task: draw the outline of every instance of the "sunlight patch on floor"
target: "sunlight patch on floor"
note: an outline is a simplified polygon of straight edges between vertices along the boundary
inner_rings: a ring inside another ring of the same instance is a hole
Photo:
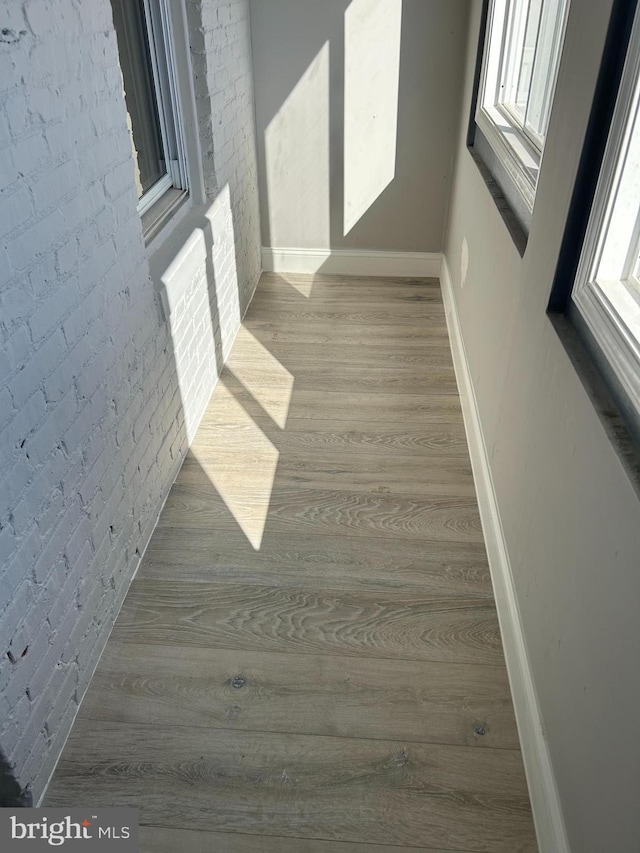
[[[297,292],[297,293],[305,298],[310,298],[313,287],[313,279],[305,280],[297,279],[288,275],[285,273],[281,273],[280,277],[285,284]]]
[[[266,524],[279,456],[278,450],[237,399],[227,391],[225,411],[225,421],[234,424],[235,428],[243,431],[245,441],[242,447],[235,447],[232,451],[194,441],[190,451],[220,496],[254,549],[259,551]]]
[[[232,354],[227,362],[227,367],[235,377],[251,395],[264,411],[283,430],[286,425],[294,383],[294,377],[284,365],[244,326],[239,331]]]

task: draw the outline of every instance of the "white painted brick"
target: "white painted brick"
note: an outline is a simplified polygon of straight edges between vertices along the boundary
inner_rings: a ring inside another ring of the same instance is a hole
[[[16,191],[6,198],[3,204],[4,214],[2,220],[0,220],[0,231],[7,233],[19,228],[33,216],[33,204],[28,190],[24,187],[19,187]]]
[[[9,703],[4,695],[0,695],[0,719],[8,720],[11,712],[11,707]]]
[[[0,391],[0,428],[11,419],[15,412],[15,408],[12,396],[10,393],[8,388],[2,388]]]
[[[14,364],[18,364],[26,359],[32,349],[31,335],[25,322],[16,328],[11,334],[7,341],[7,351],[11,353]]]
[[[65,276],[72,272],[76,267],[78,256],[78,239],[75,235],[70,239],[56,252],[56,268],[59,275]]]
[[[87,209],[93,209],[86,203],[86,195],[83,195],[83,204],[78,204],[78,198],[73,198],[68,201],[61,202],[59,209],[65,224],[67,232],[67,236],[70,234],[79,235],[83,232],[86,226]]]
[[[31,267],[28,274],[29,282],[32,290],[31,299],[33,300],[33,293],[38,294],[41,298],[46,293],[51,291],[58,284],[58,275],[55,263],[55,256],[52,251],[42,257],[35,265]]]
[[[83,467],[85,471],[89,470],[105,449],[105,448],[114,447],[114,458],[116,458],[118,451],[113,430],[113,426],[115,411],[115,405],[112,401],[108,401],[109,410],[108,415],[99,425],[94,428],[81,448],[81,452],[83,463]]]
[[[25,694],[31,703],[38,694],[30,689],[39,666],[46,661],[51,672],[51,662],[46,659],[49,645],[49,629],[46,625],[40,627],[39,634],[35,637],[29,636],[28,641],[25,635],[21,640],[14,636],[14,647],[18,656],[18,663],[12,667],[9,681],[5,686],[3,692],[9,701],[10,705],[14,705],[22,700]],[[28,650],[24,657],[19,656],[26,647]]]
[[[99,517],[104,508],[104,497],[99,489],[88,504],[84,507],[90,520],[93,525]],[[92,541],[95,548],[96,544],[96,538],[94,533],[92,531]]]
[[[0,459],[7,459],[19,449],[24,449],[26,441],[34,426],[41,421],[46,411],[45,399],[41,391],[37,391],[3,429],[0,433]]]
[[[24,744],[25,751],[28,749],[32,751],[32,747],[37,741],[38,736],[45,733],[44,724],[52,709],[52,702],[49,697],[45,697],[35,702],[30,698],[30,709],[29,720],[27,725],[21,734],[19,744]]]
[[[34,594],[31,584],[25,580],[20,586],[12,598],[0,612],[0,631],[4,641],[9,644],[13,635],[23,619],[25,614],[34,600]]]
[[[39,428],[27,437],[24,448],[29,458],[41,464],[56,447],[64,430],[73,422],[77,408],[75,389],[71,388],[67,393],[55,406],[51,412]]]
[[[8,388],[16,407],[21,407],[42,384],[43,380],[58,364],[66,351],[66,343],[61,331],[57,329],[53,334],[42,346],[39,350],[33,352],[29,360],[19,368]]]
[[[78,680],[78,670],[74,667],[70,667],[63,682],[58,687],[56,684],[56,691],[52,694],[55,698],[46,721],[46,727],[49,732],[57,730],[65,714],[69,714],[71,718],[77,713],[78,704],[75,690]]]
[[[29,127],[29,114],[25,108],[24,96],[20,95],[9,95],[5,101],[4,112],[8,121],[9,133],[10,138],[20,137],[28,131]]]
[[[83,517],[65,547],[64,553],[71,565],[77,565],[81,562],[80,555],[88,549],[91,554],[93,550],[90,541],[92,530],[87,517]]]
[[[33,779],[41,762],[41,755],[46,755],[48,748],[48,743],[43,733],[39,733],[30,753],[24,757],[21,750],[13,759],[27,779]],[[30,783],[26,783],[28,788],[32,787]]]
[[[88,143],[94,136],[93,130],[85,114],[76,116],[68,116],[64,122],[59,122],[48,125],[44,130],[44,137],[51,156],[56,160],[69,154],[76,146]]]
[[[4,112],[0,112],[0,144],[5,144],[7,140],[9,140],[11,133],[10,127],[7,114]]]
[[[47,538],[55,524],[61,516],[64,504],[64,500],[61,490],[55,489],[50,493],[46,507],[41,507],[38,513],[37,523],[40,534],[43,539]]]
[[[65,614],[69,611],[73,612],[77,605],[77,592],[80,575],[80,565],[74,565],[67,571],[65,561],[59,561],[58,565],[59,571],[52,571],[45,584],[45,593],[52,603],[48,609],[48,619],[57,638],[58,643],[63,645],[66,641],[61,635],[59,627],[65,618]],[[52,643],[52,657],[58,658],[60,648],[56,648],[56,643]]]
[[[8,149],[11,164],[10,168],[13,179],[17,179],[21,175],[25,176],[31,174],[41,166],[46,160],[48,148],[44,134],[39,130],[30,135],[22,138],[19,145]]]
[[[35,563],[33,568],[34,578],[37,583],[43,583],[51,571],[57,559],[62,553],[74,526],[76,519],[71,512],[67,512],[61,519],[59,523],[52,533],[48,537],[46,544]]]
[[[106,193],[108,199],[114,199],[127,192],[131,198],[134,185],[132,181],[132,164],[128,161],[123,163],[115,169],[109,172],[105,178],[104,184]]]
[[[29,784],[30,788],[37,794],[43,790],[55,768],[56,761],[64,744],[65,739],[74,719],[77,709],[74,703],[70,703],[69,707],[54,729],[53,726],[46,742],[46,750],[40,754],[37,750],[33,752],[34,758],[33,772],[26,777],[32,780]]]
[[[42,546],[40,535],[35,524],[27,535],[23,536],[19,547],[11,562],[6,566],[0,579],[0,585],[8,594],[2,596],[1,600],[5,602],[11,600],[19,586],[27,577],[31,577],[31,567]]]
[[[116,353],[112,345],[107,340],[104,346],[94,346],[93,360],[84,364],[82,371],[76,376],[76,386],[80,400],[87,399],[93,396],[97,389],[105,384],[105,375],[110,381],[111,375],[111,369],[117,357]]]
[[[13,508],[9,520],[16,535],[20,537],[22,536],[33,522],[33,518],[24,499],[21,499]]]
[[[12,708],[11,716],[7,723],[7,731],[17,740],[28,723],[31,708],[28,698],[23,692],[18,699],[11,702]]]
[[[78,180],[77,165],[72,161],[67,161],[49,172],[31,187],[37,211],[43,211],[56,204],[65,196],[77,190],[76,184]]]
[[[115,217],[112,209],[110,206],[104,208],[95,218],[95,222],[99,236],[102,242],[110,236],[114,234],[115,226]]]
[[[3,381],[14,365],[14,361],[7,347],[0,349],[0,382]],[[0,424],[4,422],[0,417]]]
[[[38,341],[59,324],[62,318],[67,314],[78,297],[78,284],[76,278],[70,278],[53,293],[33,314],[28,321],[32,334],[34,342]]]
[[[63,360],[43,382],[44,393],[48,402],[60,400],[73,384],[83,369],[84,364],[89,360],[94,349],[94,339],[90,334],[85,334],[76,343]]]
[[[15,237],[7,246],[7,254],[13,269],[19,271],[27,268],[37,254],[41,251],[41,247],[54,245],[63,235],[65,226],[63,217],[59,210],[54,210],[44,218],[40,220],[27,231]]]
[[[60,113],[63,106],[61,102],[61,93],[51,90],[51,88],[44,88],[31,91],[29,99],[30,110],[39,121],[34,122],[37,124],[46,123],[55,119]],[[53,64],[52,60],[55,55],[55,51],[52,45],[43,45],[39,48],[44,52],[41,57],[41,61],[50,65]]]
[[[82,606],[79,611],[70,611],[58,633],[58,637],[66,640],[59,654],[60,661],[64,664],[68,664],[76,660],[83,651],[83,646],[86,642],[88,633],[96,619],[96,614],[100,612],[101,602],[105,597],[109,598],[109,593],[105,591],[100,583],[91,585],[87,584],[81,587],[81,591],[85,588],[90,592],[83,600]]]
[[[16,536],[13,530],[6,525],[0,532],[0,565],[6,565],[9,559],[15,550],[16,546]]]
[[[3,324],[7,330],[11,331],[19,324],[23,324],[33,307],[33,294],[24,278],[20,277],[3,287],[0,293],[0,315]],[[25,351],[25,355],[31,348],[31,340]]]
[[[68,453],[72,453],[77,446],[79,446],[89,433],[93,426],[105,416],[107,409],[107,404],[105,395],[103,389],[98,389],[91,399],[76,413],[69,426],[62,437],[63,441]]]
[[[81,337],[86,334],[89,327],[102,316],[105,306],[105,294],[103,288],[99,286],[93,289],[63,323],[63,330],[67,343],[70,347]],[[81,271],[85,275],[80,279],[84,285],[87,281],[87,272],[86,267]]]
[[[9,464],[4,470],[0,479],[0,520],[6,517],[10,508],[16,504],[20,495],[33,475],[33,466],[22,452],[13,464]]]
[[[0,722],[0,748],[15,761],[19,780],[39,793],[53,765],[128,584],[185,449],[187,432],[193,430],[216,380],[218,357],[233,337],[260,270],[247,1],[212,0],[189,2],[189,17],[197,60],[198,120],[211,205],[223,207],[216,188],[230,187],[225,207],[216,219],[216,294],[209,307],[205,266],[193,279],[170,328],[161,318],[157,294],[150,281],[134,186],[130,143],[109,0],[30,0],[24,3],[29,50],[16,49],[11,60],[14,77],[0,106],[0,137],[10,135],[6,173],[16,212],[10,215],[0,194],[0,230],[7,253],[0,252],[0,334],[4,335],[0,366],[5,392],[0,404],[12,410],[0,422],[0,548],[7,559],[0,574],[0,604],[0,646],[34,637],[21,666],[0,672],[0,685],[11,684],[2,699],[8,712]],[[27,685],[35,699],[25,702]],[[26,199],[36,202],[32,213]]]
[[[67,468],[68,460],[62,451],[55,449],[48,461],[47,465],[42,467],[24,492],[24,501],[32,519],[37,518],[39,513],[46,505],[50,496],[54,490],[60,487],[62,478]]]
[[[24,5],[24,13],[31,32],[36,36],[45,37],[51,32],[73,31],[69,20],[74,14],[70,4],[65,3],[61,0],[28,0]]]

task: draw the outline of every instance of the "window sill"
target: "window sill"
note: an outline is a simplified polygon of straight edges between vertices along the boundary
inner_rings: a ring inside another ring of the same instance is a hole
[[[208,205],[190,207],[185,205],[178,216],[171,221],[171,228],[166,229],[161,239],[155,241],[148,254],[150,277],[159,296],[165,321],[171,324],[173,316],[180,310],[180,304],[188,292],[199,270],[208,270],[212,262],[211,258],[213,241]]]
[[[630,294],[625,284],[619,281],[602,282],[598,281],[577,290],[568,308],[569,315],[583,337],[595,360],[612,389],[612,394],[629,426],[636,441],[640,444],[640,374],[638,367],[640,360],[638,341],[640,322],[640,309],[635,297]]]
[[[188,198],[188,192],[185,190],[171,188],[164,193],[141,217],[143,231],[146,247],[150,244],[168,222],[169,220]]]
[[[527,219],[531,218],[534,202],[539,169],[540,155],[526,142],[518,131],[497,108],[482,108],[477,110],[476,123],[513,186],[520,196],[527,212]]]
[[[524,256],[528,240],[528,229],[522,224],[522,211],[516,211],[513,202],[513,197],[508,197],[503,188],[502,183],[497,180],[494,174],[495,169],[491,169],[480,152],[476,141],[473,145],[468,146],[468,151],[477,167],[484,182],[495,203],[499,213],[509,233],[520,256]]]
[[[604,358],[600,357],[597,343],[591,338],[591,334],[578,311],[570,308],[568,316],[548,311],[548,316],[593,406],[626,475],[638,498],[640,498],[640,435],[636,430],[623,404],[615,378]]]

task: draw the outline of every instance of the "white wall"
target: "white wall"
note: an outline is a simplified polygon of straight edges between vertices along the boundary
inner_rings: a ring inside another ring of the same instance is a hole
[[[546,143],[528,247],[521,259],[464,144],[464,124],[468,115],[481,3],[474,0],[468,47],[466,85],[446,247],[446,254],[506,538],[530,661],[571,846],[574,853],[627,853],[638,848],[640,836],[640,753],[637,734],[637,714],[640,703],[639,651],[640,641],[640,504],[582,385],[545,312],[590,107],[611,4],[610,0],[573,0],[551,122]],[[469,265],[464,287],[461,278],[462,241],[468,241]]]
[[[341,248],[419,252],[441,251],[457,126],[468,6],[464,0],[251,0],[252,38],[263,246],[315,249]]]
[[[197,141],[209,154],[203,173],[207,194],[194,187],[198,208],[188,209],[146,250],[139,218],[116,41],[108,0],[32,0],[8,5],[0,16],[0,86],[3,90],[0,119],[0,751],[10,759],[20,784],[30,786],[37,800],[55,764],[111,626],[195,428],[256,283],[259,263],[248,0],[207,0],[189,5],[201,28],[191,33],[195,64],[202,75],[196,94],[201,113],[214,104],[226,125],[198,141],[194,126],[187,127],[191,150]]]

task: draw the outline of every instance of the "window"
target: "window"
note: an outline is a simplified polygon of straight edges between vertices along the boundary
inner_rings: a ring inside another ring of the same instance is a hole
[[[611,122],[580,255],[568,310],[587,331],[589,339],[597,348],[596,358],[606,365],[605,372],[613,379],[614,393],[636,436],[640,436],[640,15],[636,13]]]
[[[549,119],[566,20],[568,0],[492,0],[489,4],[479,96],[474,120],[530,213],[533,207],[536,185]],[[502,185],[506,196],[510,192]]]
[[[184,195],[187,189],[187,176],[175,74],[168,0],[111,0],[131,136],[139,210],[146,233],[166,215]]]

